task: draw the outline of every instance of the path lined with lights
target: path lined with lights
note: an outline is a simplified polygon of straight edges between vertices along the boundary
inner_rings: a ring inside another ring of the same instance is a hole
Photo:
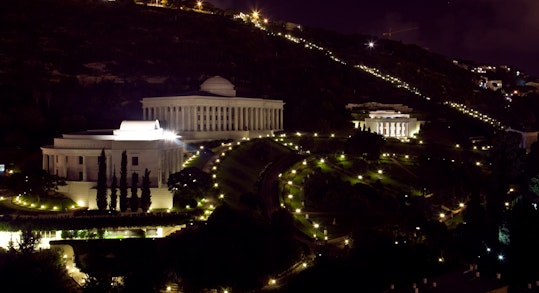
[[[343,65],[348,65],[348,63],[335,55],[332,51],[303,38],[294,36],[289,33],[284,34],[280,32],[275,33],[269,30],[265,25],[269,21],[266,19],[262,19],[260,13],[255,11],[251,14],[240,13],[233,16],[233,19],[240,19],[247,23],[251,23],[257,28],[264,31],[272,36],[280,37],[297,44],[302,44],[304,48],[321,51],[329,58],[333,61]],[[430,97],[423,94],[418,88],[413,86],[399,78],[386,73],[382,73],[379,69],[361,64],[353,65],[353,67],[391,84],[395,87],[404,89],[413,94],[430,102]],[[501,123],[501,122],[478,111],[457,103],[447,100],[442,102],[442,104],[458,110],[462,113],[467,114],[474,118],[491,125],[496,128],[503,129],[508,128]],[[367,46],[370,48],[374,48],[374,42],[370,41]]]

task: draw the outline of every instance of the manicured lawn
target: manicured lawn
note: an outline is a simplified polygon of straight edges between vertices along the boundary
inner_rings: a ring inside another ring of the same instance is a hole
[[[238,202],[241,195],[248,193],[255,193],[256,185],[265,168],[271,163],[286,155],[291,154],[291,150],[270,139],[255,139],[255,140],[244,142],[233,151],[228,153],[225,157],[221,157],[221,161],[219,164],[217,174],[217,181],[221,190],[225,195],[228,201],[234,201]]]

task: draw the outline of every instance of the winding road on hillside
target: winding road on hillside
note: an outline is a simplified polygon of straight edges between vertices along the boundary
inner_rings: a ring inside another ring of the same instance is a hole
[[[268,165],[261,177],[258,187],[259,191],[258,193],[264,205],[267,217],[270,218],[271,214],[279,209],[280,209],[279,196],[280,193],[279,188],[279,179],[278,175],[288,169],[295,163],[303,159],[304,156],[294,153],[286,156]]]

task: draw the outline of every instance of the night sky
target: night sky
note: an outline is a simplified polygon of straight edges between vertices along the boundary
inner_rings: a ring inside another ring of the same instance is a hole
[[[247,12],[255,8],[271,20],[283,20],[316,27],[325,28],[345,33],[357,33],[381,37],[384,32],[393,31],[391,39],[419,45],[435,52],[455,58],[460,58],[497,65],[509,65],[539,77],[539,0],[453,0],[449,1],[433,0],[374,0],[370,1],[354,0],[335,0],[331,1],[307,0],[209,0],[216,6],[224,9],[231,8]],[[408,30],[399,33],[398,30]]]

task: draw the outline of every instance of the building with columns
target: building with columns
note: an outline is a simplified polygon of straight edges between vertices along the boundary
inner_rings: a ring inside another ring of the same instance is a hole
[[[201,84],[199,91],[178,96],[158,97],[150,97],[142,99],[143,120],[160,120],[165,128],[181,136],[183,140],[189,142],[210,140],[252,138],[271,135],[275,132],[283,129],[283,112],[284,102],[280,100],[275,100],[255,98],[237,97],[234,85],[226,79],[219,76],[215,76],[208,79]]]
[[[123,121],[119,129],[113,130],[90,130],[78,133],[64,134],[59,138],[54,138],[54,145],[42,146],[43,164],[43,169],[49,173],[66,178],[67,185],[61,187],[60,191],[68,196],[80,205],[96,209],[96,185],[98,174],[98,159],[103,149],[106,157],[106,173],[109,187],[114,171],[119,181],[122,154],[125,150],[127,155],[127,177],[129,187],[133,171],[138,173],[140,179],[146,168],[150,171],[150,178],[152,189],[152,208],[172,208],[172,194],[168,191],[166,182],[170,174],[178,172],[183,164],[184,152],[184,146],[173,133],[168,133],[161,128],[158,121],[153,121]]]
[[[420,122],[415,118],[410,117],[410,114],[405,114],[392,110],[377,110],[369,112],[368,117],[363,120],[356,120],[352,121],[354,124],[354,128],[361,129],[369,129],[373,132],[377,133],[386,137],[401,138],[408,138],[413,137],[413,135],[419,132],[420,126]]]

